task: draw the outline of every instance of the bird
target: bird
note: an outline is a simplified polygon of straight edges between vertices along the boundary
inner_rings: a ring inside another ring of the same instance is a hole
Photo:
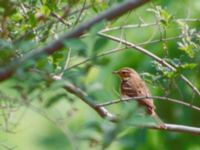
[[[124,67],[116,71],[112,72],[117,75],[121,78],[121,81],[120,90],[122,98],[141,97],[145,97],[137,100],[139,106],[143,106],[144,107],[147,114],[154,118],[156,122],[160,128],[165,128],[165,125],[161,120],[155,111],[156,108],[151,97],[151,95],[150,91],[143,80],[140,76],[134,69],[128,67]]]

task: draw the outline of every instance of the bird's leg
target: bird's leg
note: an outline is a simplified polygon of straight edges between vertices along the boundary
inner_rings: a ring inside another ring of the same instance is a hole
[[[155,120],[157,125],[158,125],[158,128],[162,129],[166,129],[166,127],[164,123],[155,112],[152,116],[154,120]]]

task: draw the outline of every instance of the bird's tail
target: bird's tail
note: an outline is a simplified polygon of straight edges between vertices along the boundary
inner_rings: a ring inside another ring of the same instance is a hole
[[[159,127],[160,128],[165,128],[165,124],[156,113],[157,112],[153,112],[151,116],[152,116],[156,123]]]

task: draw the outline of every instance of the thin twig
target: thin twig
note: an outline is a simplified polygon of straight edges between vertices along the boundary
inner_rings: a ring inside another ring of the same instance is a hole
[[[144,99],[144,98],[148,99],[161,100],[168,101],[179,104],[183,105],[195,110],[200,112],[200,107],[198,107],[189,103],[181,101],[181,100],[171,98],[167,97],[157,96],[142,96],[138,97],[134,97],[122,99],[112,100],[108,100],[107,102],[96,105],[100,107],[104,106],[102,107],[108,106],[119,103],[124,102],[138,100]]]
[[[126,29],[139,28],[149,27],[159,25],[159,23],[157,22],[154,22],[150,23],[146,23],[132,24],[121,26],[114,27],[108,28],[101,30],[101,32],[108,32],[122,29]],[[179,19],[175,19],[172,21],[176,22],[180,21],[185,22],[200,22],[200,19],[196,18],[181,19],[181,18]]]
[[[88,96],[87,93],[86,93],[79,88],[77,87],[73,84],[66,81],[63,81],[61,77],[59,76],[53,76],[53,79],[56,80],[62,80],[64,84],[63,88],[70,93],[76,95],[78,97],[85,103],[97,112],[102,118],[106,118],[110,121],[115,122],[117,121],[117,118],[113,115],[106,109],[104,107],[100,107],[96,106],[96,103],[95,105],[94,100],[90,99],[92,98]]]
[[[170,131],[182,133],[187,133],[195,135],[200,135],[200,128],[196,127],[187,126],[183,125],[171,124],[165,123],[165,128],[161,128],[156,125],[152,124],[144,124],[146,125],[135,124],[131,123],[133,124],[129,124],[129,126],[139,127],[140,128],[144,128],[144,127],[146,128],[159,130],[164,131]]]
[[[65,70],[65,71],[69,71],[71,69],[84,64],[90,61],[95,57],[95,58],[99,58],[104,56],[107,55],[114,53],[118,51],[124,50],[126,47],[121,47],[123,48],[116,48],[112,50],[101,53],[96,55],[97,56],[87,58],[82,61],[79,62],[79,63],[72,65]]]
[[[84,10],[86,4],[86,0],[84,0],[83,5],[80,11],[80,13],[79,13],[77,18],[74,24],[74,25],[78,25],[77,24],[79,21]]]
[[[154,54],[150,52],[142,47],[136,45],[132,43],[122,39],[109,35],[108,35],[104,33],[99,33],[99,35],[100,35],[111,40],[118,42],[120,42],[125,45],[133,48],[140,52],[141,52],[157,61],[157,62],[166,67],[167,67],[173,71],[176,72],[176,68],[164,60],[160,58]],[[180,76],[183,81],[199,96],[200,96],[200,92],[197,88],[197,87],[192,84],[185,76],[181,74]]]
[[[65,64],[62,71],[59,76],[61,76],[62,77],[64,73],[64,71],[68,68],[71,57],[71,48],[69,48],[68,54],[66,59]]]
[[[56,19],[66,26],[68,27],[72,26],[70,25],[72,24],[66,21],[60,16],[57,14],[53,12],[51,12],[51,16],[55,17]]]
[[[181,19],[176,19],[176,21],[189,22],[200,22],[200,19],[198,18],[185,18],[187,19],[183,18],[184,19],[179,18]]]
[[[94,57],[97,58],[98,58],[112,54],[118,52],[122,51],[128,48],[132,48],[132,46],[125,46],[127,47],[114,48],[116,49],[109,50],[105,52],[100,53],[98,54],[93,57],[87,58],[81,61],[76,64],[70,66],[64,71],[69,71],[71,69],[84,64],[92,60],[93,60]],[[140,46],[149,44],[153,44],[159,42],[160,42],[160,40],[151,40],[153,41],[139,43],[135,45]],[[182,37],[183,36],[172,36],[174,37],[169,37],[165,39],[162,40],[164,41],[169,41],[174,39],[178,39]]]
[[[114,30],[127,29],[132,28],[147,27],[154,26],[158,24],[156,23],[145,23],[141,24],[137,24],[131,25],[133,24],[129,25],[119,26],[118,27],[106,28],[100,31],[101,32],[109,32]]]
[[[83,91],[81,89],[70,83],[66,82],[66,83],[63,88],[72,94],[76,96],[90,107],[95,111],[103,118],[107,119],[112,122],[116,123],[119,121],[120,121],[117,117],[112,114],[104,107],[94,103],[94,99],[93,102],[90,97]],[[138,124],[128,124],[137,127],[143,128],[143,127],[151,129],[154,129],[166,131],[172,131],[182,133],[188,133],[198,135],[200,135],[200,128],[193,127],[181,125],[171,124],[165,124],[165,128],[161,128],[155,125],[147,124],[142,124],[144,125]],[[57,80],[63,80],[59,77],[56,77],[55,75],[54,79]]]

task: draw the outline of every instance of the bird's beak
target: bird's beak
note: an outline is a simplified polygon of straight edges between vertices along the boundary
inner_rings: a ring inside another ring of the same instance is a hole
[[[118,74],[120,72],[116,71],[111,72],[114,74]]]

